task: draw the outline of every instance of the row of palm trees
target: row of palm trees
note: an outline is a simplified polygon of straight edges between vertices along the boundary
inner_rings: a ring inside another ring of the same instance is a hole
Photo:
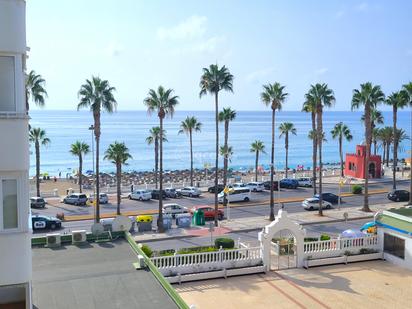
[[[370,149],[373,142],[373,132],[379,121],[378,104],[385,103],[393,107],[393,132],[397,132],[397,111],[412,104],[412,82],[403,86],[402,90],[391,94],[386,98],[380,86],[368,82],[360,85],[360,89],[353,89],[351,110],[364,109],[365,142],[366,148],[365,168],[367,169],[370,157]],[[203,69],[200,81],[200,97],[210,94],[214,97],[215,113],[215,171],[218,171],[219,152],[224,154],[224,173],[227,173],[228,159],[232,150],[228,144],[228,137],[229,123],[237,115],[233,110],[230,114],[226,109],[226,119],[224,115],[225,109],[219,116],[219,95],[221,91],[233,92],[233,76],[225,65],[220,68],[217,64],[213,64]],[[313,166],[314,190],[318,189],[319,197],[319,214],[322,215],[322,144],[325,138],[323,127],[323,109],[332,106],[335,102],[334,92],[326,83],[311,85],[305,96],[302,111],[311,113],[312,129],[309,135],[313,142]],[[93,77],[80,87],[79,95],[80,101],[77,108],[90,108],[94,121],[94,133],[96,141],[96,175],[99,175],[100,114],[102,110],[111,113],[116,109],[117,103],[113,95],[115,88],[110,86],[109,82],[98,77]],[[163,121],[168,116],[172,117],[179,98],[173,94],[173,90],[159,86],[157,90],[151,89],[144,101],[149,113],[157,113],[159,120],[159,127],[157,131],[157,137],[151,136],[147,141],[158,146],[159,154],[159,190],[163,189],[163,148],[164,136]],[[275,83],[263,85],[263,90],[260,96],[263,103],[271,108],[272,118],[272,125],[270,179],[273,184],[274,166],[275,134],[276,112],[280,110],[290,94],[285,91],[285,87],[276,81]],[[188,122],[181,126],[181,132],[189,134],[189,143],[192,145],[192,134],[202,128],[195,118],[187,117]],[[350,140],[350,133],[344,124],[340,124],[332,134],[339,140],[340,153],[342,162],[341,144],[343,138]],[[394,180],[395,175],[399,142],[398,134],[393,134],[394,166]],[[219,123],[222,119],[225,124],[225,135],[223,148],[219,149]],[[363,210],[370,211],[368,200],[368,174],[365,169],[365,191]],[[160,195],[158,224],[159,230],[163,231],[162,208],[162,195]],[[271,186],[270,203],[270,219],[274,220],[274,203],[273,186]],[[259,153],[265,150],[259,143],[255,143],[257,162]],[[288,148],[289,133],[293,134],[293,130],[289,129],[285,133],[285,148]],[[99,199],[96,199],[96,220],[99,221]],[[96,176],[96,196],[99,196],[99,178]],[[216,210],[218,206],[217,190],[215,190],[214,202]],[[215,172],[215,187],[218,187],[218,173]],[[41,99],[36,99],[36,95],[32,94],[35,101],[44,104]],[[191,147],[191,168],[193,165],[192,146]],[[217,226],[217,211],[214,222]],[[315,175],[318,169],[320,176]],[[45,91],[39,95],[47,95]]]

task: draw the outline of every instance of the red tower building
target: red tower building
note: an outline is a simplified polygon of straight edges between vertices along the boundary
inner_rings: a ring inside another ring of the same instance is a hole
[[[366,150],[366,145],[356,145],[356,153],[352,154],[346,154],[345,166],[344,175],[360,179],[365,179],[364,166],[365,162]],[[370,155],[369,165],[368,170],[369,174],[369,178],[381,178],[381,156],[377,155]]]

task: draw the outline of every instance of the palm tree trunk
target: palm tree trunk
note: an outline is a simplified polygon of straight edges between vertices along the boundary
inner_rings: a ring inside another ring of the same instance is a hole
[[[386,156],[386,167],[390,166],[389,165],[390,155],[390,149],[391,143],[387,143]]]
[[[269,216],[270,221],[274,221],[274,187],[274,156],[275,138],[274,140],[275,132],[275,110],[276,109],[272,108],[272,126],[271,155],[271,164],[270,185],[270,218]],[[277,189],[280,190],[280,188]]]
[[[323,212],[322,208],[323,204],[322,191],[322,169],[323,171],[322,152],[323,130],[322,118],[322,114],[323,112],[321,104],[318,104],[318,109],[317,107],[318,112],[317,114],[318,128],[317,135],[319,151],[319,215],[323,217]]]
[[[386,153],[386,144],[384,141],[382,144],[383,152],[382,161],[382,165],[386,164],[385,163]]]
[[[192,187],[193,185],[193,156],[192,139],[192,133],[191,129],[189,133],[190,145],[190,163],[191,161],[190,168],[190,181]]]
[[[285,178],[288,178],[288,132],[286,132],[285,141],[285,153],[286,151],[285,157],[286,155],[285,162]]]
[[[40,147],[39,142],[37,139],[35,143],[36,162],[36,193],[39,198],[40,196]]]
[[[119,163],[116,164],[117,168],[117,188],[117,215],[118,215],[122,214],[120,212],[121,194],[121,164]]]
[[[155,187],[157,190],[158,186],[158,175],[159,157],[159,144],[158,139],[155,139]]]
[[[160,122],[160,129],[159,150],[159,154],[160,158],[159,163],[159,198],[158,217],[157,225],[158,227],[158,232],[162,233],[164,232],[163,219],[163,166],[163,118],[159,116]]]
[[[393,133],[394,139],[393,137],[394,142],[393,161],[393,189],[396,189],[396,179],[397,159],[398,144],[397,127],[397,108],[395,103],[393,106],[393,129],[394,135]]]
[[[82,193],[82,170],[83,162],[82,155],[80,152],[79,157],[79,192]]]
[[[313,150],[312,157],[312,161],[313,187],[313,194],[316,195],[317,191],[316,181],[317,177],[316,173],[317,161],[317,147],[316,128],[316,115],[314,111],[311,114],[313,138],[312,143]]]
[[[377,155],[377,141],[376,136],[373,141],[374,149],[374,155]]]
[[[215,92],[215,133],[216,137],[215,146],[215,181],[214,186],[215,184],[214,193],[214,199],[215,213],[214,220],[215,226],[218,226],[218,173],[219,145],[219,122],[218,111],[219,113],[218,104],[218,92]]]
[[[412,205],[412,108],[411,110],[410,120],[411,128],[410,126],[411,131],[410,138],[411,143],[410,146],[410,160],[411,158],[410,165],[410,188],[409,192],[410,192],[409,196],[410,196],[408,205]]]
[[[258,179],[258,164],[259,156],[259,152],[260,151],[256,150],[256,154],[255,167],[255,180],[257,183]]]
[[[362,210],[366,212],[370,212],[368,196],[368,188],[369,182],[368,184],[369,176],[369,168],[370,150],[371,132],[370,107],[369,103],[366,103],[365,106],[365,149],[366,152],[365,155],[364,169],[365,179],[364,205],[362,209]]]
[[[226,120],[224,126],[224,146],[225,152],[224,157],[223,180],[223,184],[225,188],[227,184],[227,180],[228,160],[228,152],[227,154],[228,148],[228,138],[229,122],[230,121]],[[224,198],[223,205],[226,206],[227,204],[227,200],[226,195],[225,193]]]
[[[96,112],[95,114],[94,112],[94,120],[96,147],[96,160],[95,183],[96,187],[95,202],[95,221],[98,223],[100,220],[100,189],[99,168],[99,161],[100,139],[100,133],[101,135],[100,126],[100,112]]]
[[[340,134],[339,139],[339,147],[340,161],[341,177],[344,177],[343,161],[342,144],[342,137]]]

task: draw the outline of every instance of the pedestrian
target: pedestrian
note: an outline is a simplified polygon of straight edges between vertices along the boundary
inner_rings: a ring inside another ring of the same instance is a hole
[[[59,173],[59,178],[61,178],[61,170]]]
[[[55,175],[53,179],[54,179],[54,182],[57,182],[57,179]]]
[[[281,203],[281,209],[284,209],[284,203]]]

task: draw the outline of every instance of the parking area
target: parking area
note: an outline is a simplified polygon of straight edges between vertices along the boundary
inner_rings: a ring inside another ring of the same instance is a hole
[[[412,283],[412,272],[384,261],[375,261],[341,265],[306,269],[292,269],[258,275],[243,276],[221,279],[186,283],[175,287],[178,292],[189,306],[194,305],[199,308],[314,308],[409,308],[412,301],[411,287]]]

